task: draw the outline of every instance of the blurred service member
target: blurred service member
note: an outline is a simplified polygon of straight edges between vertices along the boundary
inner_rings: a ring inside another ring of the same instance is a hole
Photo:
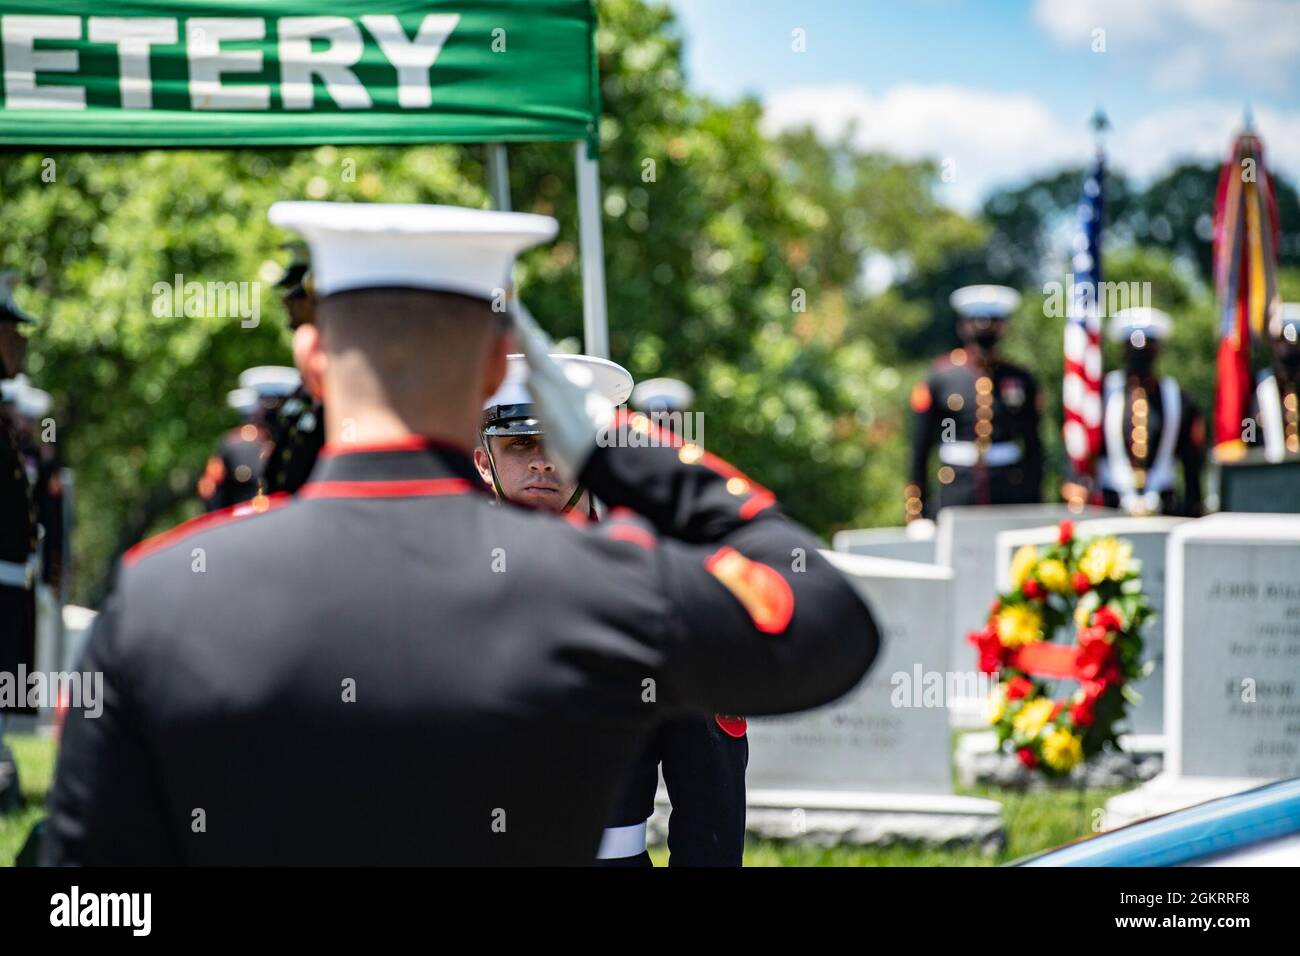
[[[1033,503],[1041,500],[1043,456],[1039,426],[1041,397],[1037,383],[1028,371],[1003,359],[997,351],[1008,321],[1022,300],[1014,289],[993,284],[962,287],[953,292],[949,300],[958,316],[957,331],[964,345],[935,360],[929,379],[914,385],[910,401],[914,416],[911,462],[904,504],[906,521],[932,517],[945,506]],[[931,497],[929,472],[931,452],[938,450],[938,499]]]

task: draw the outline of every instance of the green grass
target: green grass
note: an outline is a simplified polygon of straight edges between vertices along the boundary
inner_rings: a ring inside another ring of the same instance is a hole
[[[1094,815],[1110,797],[1122,792],[1122,788],[1079,790],[1054,789],[1026,792],[990,787],[958,788],[959,793],[998,800],[1003,804],[1003,818],[1008,840],[1007,847],[994,855],[985,855],[975,850],[950,851],[912,846],[880,848],[836,847],[826,848],[776,841],[751,840],[746,845],[745,864],[749,866],[987,866],[1009,861],[1068,841],[1091,832]],[[17,758],[26,807],[14,813],[0,816],[0,866],[11,866],[33,824],[44,815],[44,803],[54,770],[55,746],[52,737],[10,734],[5,739]],[[667,849],[655,846],[650,852],[657,866],[667,865]]]
[[[985,866],[996,865],[1056,846],[1092,832],[1093,815],[1111,797],[1122,792],[1125,788],[1090,789],[1083,791],[1067,789],[1038,790],[1026,792],[994,787],[957,788],[958,793],[1001,801],[1008,845],[998,853],[986,855],[975,849],[949,850],[905,845],[877,848],[843,846],[824,848],[783,841],[747,840],[744,860],[745,866]],[[668,856],[666,847],[653,847],[650,852],[656,866],[666,865]]]
[[[53,777],[56,748],[51,736],[7,734],[4,742],[13,752],[18,766],[21,789],[26,804],[15,812],[0,815],[0,866],[12,866],[33,825],[45,815],[45,798]]]

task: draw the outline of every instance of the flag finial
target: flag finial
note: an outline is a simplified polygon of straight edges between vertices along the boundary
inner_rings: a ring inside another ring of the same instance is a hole
[[[1107,130],[1111,128],[1111,124],[1102,107],[1099,104],[1094,111],[1089,121],[1090,127],[1098,137]]]

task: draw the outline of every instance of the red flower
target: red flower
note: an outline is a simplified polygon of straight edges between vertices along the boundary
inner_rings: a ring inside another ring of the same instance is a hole
[[[968,633],[967,641],[978,649],[979,655],[978,667],[981,672],[990,674],[997,673],[1002,667],[1007,651],[1001,643],[993,626],[989,625],[981,631]]]
[[[1112,643],[1106,639],[1106,630],[1098,625],[1082,629],[1079,635],[1079,649],[1076,661],[1079,675],[1085,679],[1104,679],[1102,675],[1110,676],[1113,670],[1111,662],[1115,649]]]
[[[1075,527],[1073,521],[1067,519],[1060,522],[1058,540],[1058,544],[1063,545],[1069,544],[1073,538]]]
[[[989,616],[996,615],[1001,610],[1002,606],[1000,598],[995,598],[990,606],[989,611]]]
[[[1013,700],[1023,698],[1033,691],[1033,683],[1029,680],[1021,676],[1016,676],[1007,682],[1006,687],[1006,695],[1008,699]]]
[[[1036,579],[1030,578],[1023,583],[1022,590],[1026,597],[1032,600],[1039,600],[1044,596],[1045,592],[1043,586]]]
[[[1027,768],[1032,769],[1036,768],[1038,762],[1035,754],[1031,748],[1023,747],[1018,750],[1018,756],[1020,760]]]
[[[1093,624],[1104,628],[1109,631],[1118,632],[1124,630],[1124,623],[1122,619],[1108,604],[1098,609],[1093,616]]]
[[[1095,697],[1087,695],[1086,690],[1084,700],[1073,705],[1071,709],[1071,720],[1076,727],[1087,727],[1092,725],[1095,719]]]
[[[1082,572],[1076,572],[1073,578],[1073,584],[1076,595],[1082,596],[1091,590],[1092,585],[1087,575]]]
[[[1049,720],[1055,720],[1064,708],[1066,702],[1062,701],[1055,701]]]

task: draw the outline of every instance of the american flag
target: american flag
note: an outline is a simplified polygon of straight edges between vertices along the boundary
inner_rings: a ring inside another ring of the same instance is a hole
[[[1080,225],[1072,246],[1073,285],[1069,300],[1064,340],[1063,411],[1063,438],[1067,454],[1078,476],[1092,475],[1102,440],[1102,367],[1099,291],[1101,279],[1101,233],[1103,218],[1103,189],[1104,159],[1102,151],[1098,149],[1095,164],[1086,176],[1078,209]]]

